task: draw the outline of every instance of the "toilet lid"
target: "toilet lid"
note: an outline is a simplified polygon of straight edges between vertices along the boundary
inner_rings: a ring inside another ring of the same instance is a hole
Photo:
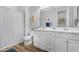
[[[25,35],[24,40],[31,40],[32,38],[32,36],[26,36]]]

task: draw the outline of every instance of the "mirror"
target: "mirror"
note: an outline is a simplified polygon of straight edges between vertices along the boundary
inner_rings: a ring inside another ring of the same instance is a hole
[[[45,7],[40,7],[40,22],[41,26],[46,27],[48,27],[46,25],[48,22],[49,24],[48,28],[49,27],[77,27],[79,22],[78,23],[79,16],[78,18],[79,14],[78,16],[79,7],[77,6],[49,6]]]
[[[57,23],[57,27],[66,27],[67,26],[66,23],[66,10],[61,10],[63,11],[57,11],[57,18],[58,22]]]

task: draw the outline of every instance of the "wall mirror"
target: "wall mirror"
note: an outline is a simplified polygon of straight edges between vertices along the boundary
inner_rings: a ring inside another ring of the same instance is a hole
[[[65,9],[63,10],[57,11],[57,27],[66,27],[67,26],[66,23],[66,18],[67,20],[66,15],[66,10]]]
[[[79,15],[78,10],[79,12],[79,7],[77,6],[48,6],[44,7],[40,7],[40,22],[41,26],[46,27],[46,23],[49,22],[47,23],[51,23],[51,26],[48,27],[77,27],[79,22],[78,21],[79,17],[78,13]]]

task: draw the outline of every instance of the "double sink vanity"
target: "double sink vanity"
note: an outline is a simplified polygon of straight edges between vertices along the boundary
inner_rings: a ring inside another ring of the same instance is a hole
[[[37,8],[37,12],[38,12],[36,16],[37,16],[39,17],[35,18],[35,22],[32,23],[36,26],[35,27],[32,25],[34,28],[33,33],[34,31],[34,38],[33,43],[34,41],[34,46],[41,49],[41,50],[53,52],[79,52],[79,6],[50,6],[46,8],[38,9],[40,10],[39,12]]]
[[[79,52],[79,29],[77,28],[39,28],[34,30],[35,37],[33,41],[34,41],[34,46],[43,50],[51,52]]]

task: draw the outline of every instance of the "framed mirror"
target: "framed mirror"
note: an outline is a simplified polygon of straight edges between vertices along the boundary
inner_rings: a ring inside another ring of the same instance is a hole
[[[62,11],[57,11],[57,19],[58,23],[57,21],[57,27],[66,27],[67,26],[66,23],[66,18],[67,20],[66,15],[66,10],[60,10]]]

